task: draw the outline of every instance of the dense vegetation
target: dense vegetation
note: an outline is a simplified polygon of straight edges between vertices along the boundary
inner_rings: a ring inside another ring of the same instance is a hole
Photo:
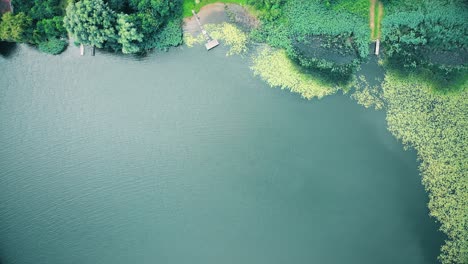
[[[393,1],[388,6],[389,11],[382,22],[383,43],[385,47],[385,53],[388,58],[389,66],[395,69],[405,68],[405,72],[417,73],[434,82],[440,90],[459,88],[466,76],[467,71],[466,62],[468,58],[468,16],[466,1],[449,1],[419,0],[412,4]]]
[[[339,1],[303,0],[293,1],[276,1],[274,5],[260,5],[260,7],[266,6],[272,10],[272,15],[263,20],[263,26],[253,35],[257,41],[265,42],[274,47],[285,49],[289,57],[300,65],[316,72],[330,81],[339,83],[348,82],[351,76],[361,61],[367,57],[370,38],[367,15],[369,5],[359,0],[359,6],[352,5],[354,1],[344,0]]]
[[[181,2],[177,1],[163,0],[158,1],[142,0],[109,0],[107,3],[102,0],[83,0],[71,4],[67,7],[64,22],[65,27],[76,40],[78,42],[87,45],[91,45],[100,48],[105,48],[126,53],[140,53],[155,48],[163,49],[180,44],[182,40],[180,13]]]
[[[181,12],[182,2],[170,0],[84,0],[78,1],[70,0],[13,0],[16,14],[7,13],[2,16],[2,21],[0,25],[0,39],[6,41],[27,43],[37,45],[41,51],[57,54],[64,50],[67,44],[67,31],[75,42],[125,53],[141,53],[154,48],[165,49],[171,46],[179,45],[182,41],[181,20]]]
[[[307,99],[318,98],[334,93],[336,89],[320,79],[314,78],[290,60],[284,50],[273,50],[269,48],[263,48],[253,60],[253,64],[252,69],[255,75],[258,75],[272,87],[279,87],[282,89],[288,89],[293,92],[298,93],[303,97]]]
[[[247,0],[221,0],[223,1],[217,0],[200,0],[200,3],[196,4],[195,0],[184,0],[183,3],[183,17],[190,17],[194,14],[192,14],[192,10],[194,10],[197,12],[204,6],[215,3],[219,2],[226,3],[230,3],[242,5],[246,5],[247,4]]]
[[[13,42],[18,42],[27,43],[39,46],[42,51],[54,54],[59,53],[65,49],[67,43],[66,38],[67,33],[63,25],[63,10],[62,6],[67,3],[60,0],[12,0],[12,5],[14,6],[15,14],[9,13],[5,13],[2,17],[2,22],[0,25],[0,39]]]
[[[466,143],[468,136],[468,94],[466,90],[456,95],[444,95],[433,93],[426,81],[410,76],[403,79],[395,73],[388,73],[383,86],[383,96],[387,104],[387,118],[389,130],[407,146],[412,146],[417,150],[421,163],[420,168],[424,185],[429,194],[430,200],[429,204],[430,214],[441,223],[441,230],[448,235],[448,239],[442,248],[441,263],[468,263],[468,180],[466,172],[468,171],[468,153]]]

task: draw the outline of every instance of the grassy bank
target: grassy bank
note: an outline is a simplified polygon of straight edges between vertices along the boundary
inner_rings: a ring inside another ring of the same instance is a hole
[[[194,10],[197,12],[204,6],[215,3],[230,3],[242,5],[244,6],[247,5],[247,0],[221,0],[223,1],[217,0],[200,0],[200,3],[196,4],[195,0],[184,0],[183,5],[183,16],[184,18],[193,16],[192,15],[192,10]]]

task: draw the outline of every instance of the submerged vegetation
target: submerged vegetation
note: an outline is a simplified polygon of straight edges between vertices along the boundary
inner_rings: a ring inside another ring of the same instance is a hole
[[[430,214],[440,222],[442,231],[449,237],[442,249],[440,260],[444,263],[467,263],[468,257],[468,179],[466,173],[468,169],[468,152],[466,142],[468,135],[468,91],[464,91],[455,96],[436,94],[431,91],[426,82],[415,77],[408,77],[404,79],[394,73],[388,73],[383,86],[383,96],[387,104],[387,120],[390,131],[407,146],[411,146],[415,148],[421,161],[420,169],[424,185],[429,194],[429,204]]]
[[[220,24],[208,24],[204,25],[205,30],[209,33],[210,36],[214,38],[222,41],[224,45],[228,45],[229,49],[226,55],[228,56],[235,55],[241,55],[245,54],[248,50],[247,43],[248,45],[248,35],[233,24],[227,22]],[[196,44],[201,44],[205,42],[205,37],[201,34],[194,36],[190,33],[184,33],[184,42],[188,47],[192,47]]]
[[[303,97],[307,99],[318,98],[334,93],[336,89],[321,81],[305,73],[287,57],[286,51],[280,50],[273,50],[265,47],[253,60],[253,64],[252,69],[255,75],[259,76],[268,83],[271,87],[279,87],[282,89],[288,89],[293,92],[298,93]]]
[[[376,110],[382,109],[384,106],[384,102],[381,95],[380,87],[376,85],[371,86],[365,78],[362,74],[356,81],[354,85],[356,90],[351,94],[351,98],[357,101],[358,103],[366,108],[372,107]]]
[[[216,39],[222,40],[227,45],[231,47],[227,54],[228,56],[233,55],[237,55],[246,53],[248,49],[247,46],[247,42],[248,38],[246,33],[243,32],[235,26],[228,23],[224,23],[219,25],[211,24],[205,27],[212,37]]]

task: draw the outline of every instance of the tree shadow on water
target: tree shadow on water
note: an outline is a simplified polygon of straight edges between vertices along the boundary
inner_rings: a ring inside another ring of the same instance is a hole
[[[17,48],[17,44],[16,43],[8,42],[4,42],[0,41],[0,56],[4,57],[5,58],[10,58],[15,52]],[[1,264],[1,260],[0,259],[0,264]]]

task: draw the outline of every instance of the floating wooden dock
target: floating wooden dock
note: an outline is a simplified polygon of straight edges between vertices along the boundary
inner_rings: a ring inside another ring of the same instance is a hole
[[[219,45],[219,43],[216,39],[212,39],[203,27],[198,16],[194,10],[192,10],[192,12],[206,40],[206,42],[205,46],[207,50],[210,50],[214,48]]]

